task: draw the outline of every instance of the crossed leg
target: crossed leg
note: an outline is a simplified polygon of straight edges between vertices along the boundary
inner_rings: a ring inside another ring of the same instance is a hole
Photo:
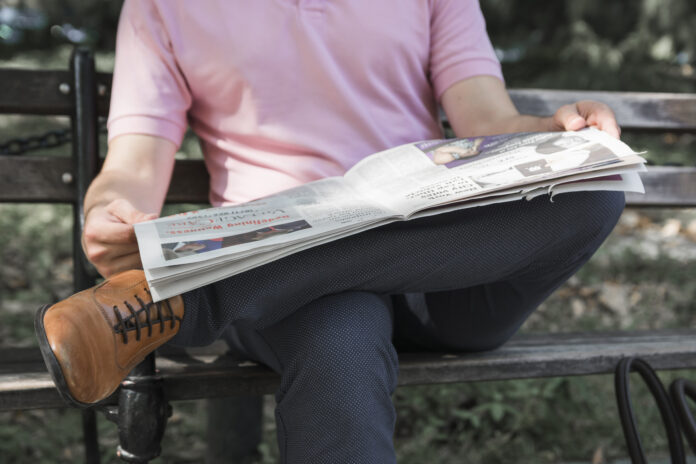
[[[559,195],[552,204],[547,198],[488,206],[386,226],[305,251],[184,295],[186,314],[180,331],[173,341],[179,344],[207,344],[229,326],[242,350],[281,373],[282,385],[277,394],[279,441],[284,462],[395,462],[391,439],[395,414],[389,397],[396,385],[397,361],[391,340],[393,323],[399,340],[422,348],[474,351],[496,348],[511,337],[531,312],[555,289],[587,261],[613,228],[624,206],[623,194],[603,191]]]
[[[489,322],[511,335],[521,323],[514,314],[528,314],[592,255],[613,228],[624,206],[623,193],[601,191],[561,194],[551,202],[544,196],[531,201],[520,201],[475,208],[404,222],[395,223],[303,251],[260,267],[184,294],[186,312],[179,332],[171,342],[182,345],[204,345],[214,342],[229,325],[242,323],[257,329],[269,327],[310,303],[324,296],[350,291],[360,291],[383,295],[427,293],[428,312],[419,316],[438,328],[437,333],[452,342],[464,337],[459,327],[447,327],[453,314],[465,324],[484,315]]]

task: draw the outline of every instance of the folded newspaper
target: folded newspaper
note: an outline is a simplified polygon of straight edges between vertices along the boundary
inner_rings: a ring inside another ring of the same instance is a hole
[[[156,301],[238,274],[297,252],[392,222],[507,201],[524,201],[542,195],[552,196],[564,192],[593,190],[644,191],[638,172],[644,170],[645,160],[623,143],[598,130],[586,129],[576,132],[523,133],[459,139],[435,140],[404,145],[371,155],[360,161],[343,176],[322,179],[247,203],[183,213],[137,224],[135,228],[143,265],[153,296]]]

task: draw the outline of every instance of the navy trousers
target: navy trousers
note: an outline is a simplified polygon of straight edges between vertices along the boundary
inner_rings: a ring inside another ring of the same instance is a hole
[[[183,295],[186,312],[180,332],[172,342],[181,345],[206,345],[225,333],[233,345],[249,356],[270,366],[281,375],[276,414],[280,455],[283,463],[395,463],[392,437],[396,417],[391,397],[397,382],[398,364],[395,346],[406,349],[476,351],[495,349],[509,339],[537,306],[589,259],[613,228],[625,205],[623,192],[586,192],[557,195],[552,203],[547,196],[465,210],[392,224],[304,251]]]

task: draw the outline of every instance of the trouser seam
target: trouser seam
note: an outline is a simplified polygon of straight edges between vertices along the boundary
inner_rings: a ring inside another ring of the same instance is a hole
[[[288,462],[288,457],[287,434],[287,429],[284,421],[281,414],[280,409],[277,409],[277,421],[279,425],[282,432],[282,440],[283,442],[280,447],[282,446],[281,457],[281,464],[284,464]]]

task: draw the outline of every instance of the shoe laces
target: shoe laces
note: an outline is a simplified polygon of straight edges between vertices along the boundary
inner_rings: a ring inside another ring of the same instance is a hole
[[[168,300],[157,302],[145,302],[138,296],[134,295],[134,300],[138,302],[139,308],[134,307],[132,304],[124,300],[123,304],[130,314],[124,317],[117,305],[112,306],[117,322],[113,328],[114,332],[118,335],[122,335],[124,344],[127,344],[129,340],[128,333],[135,331],[136,342],[141,340],[141,332],[145,327],[148,332],[148,336],[152,336],[153,330],[153,325],[159,324],[159,332],[163,333],[165,329],[165,325],[168,321],[172,330],[175,329],[177,321],[181,322],[181,318],[176,316]],[[153,305],[156,310],[156,315],[153,319],[151,312]],[[144,291],[152,298],[149,289],[145,288]],[[141,321],[140,314],[145,315],[145,322]]]

